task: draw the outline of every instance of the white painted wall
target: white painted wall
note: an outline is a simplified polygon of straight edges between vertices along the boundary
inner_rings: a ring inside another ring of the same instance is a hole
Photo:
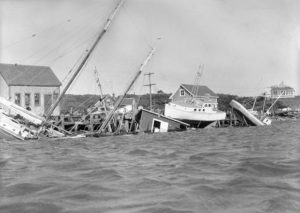
[[[60,94],[60,90],[59,87],[41,87],[23,86],[10,86],[10,91],[9,98],[10,96],[10,101],[15,102],[15,94],[20,92],[21,96],[21,106],[25,108],[26,108],[25,103],[25,93],[30,93],[30,103],[31,111],[37,114],[42,116],[45,112],[44,105],[45,102],[44,97],[45,94],[52,94],[52,98],[54,92]],[[40,93],[40,104],[39,106],[35,106],[34,101],[34,94],[36,93]],[[52,115],[58,115],[60,114],[60,110],[59,106],[57,106]]]

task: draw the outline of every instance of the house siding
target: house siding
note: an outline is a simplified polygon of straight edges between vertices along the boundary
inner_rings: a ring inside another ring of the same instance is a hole
[[[172,100],[172,102],[176,103],[180,103],[185,102],[185,100],[192,98],[191,94],[185,89],[184,88],[180,86],[174,94],[171,100]],[[185,91],[185,95],[183,96],[180,95],[180,91],[183,89]]]
[[[58,87],[43,87],[23,86],[10,86],[10,94],[5,96],[10,96],[10,101],[14,102],[15,100],[15,94],[20,92],[21,96],[21,101],[20,105],[25,108],[26,108],[25,103],[25,94],[28,93],[30,94],[30,105],[31,111],[39,115],[44,115],[45,111],[45,104],[44,95],[52,95],[52,102],[54,101],[53,98],[53,93],[60,94],[60,88]],[[40,96],[40,104],[39,106],[35,106],[34,99],[34,94],[39,92]],[[57,107],[52,114],[56,116],[60,114],[60,108],[58,105]]]
[[[271,91],[271,98],[278,98],[280,95],[280,98],[291,98],[295,97],[294,93],[294,89],[290,88],[291,89],[287,88],[285,89],[283,88],[272,88]]]
[[[174,94],[171,99],[172,102],[175,103],[179,104],[183,104],[187,101],[185,100],[189,100],[193,97],[192,96],[184,87],[180,86]],[[211,96],[205,96],[201,97],[196,97],[193,99],[208,103],[216,104],[217,102],[217,97]],[[185,95],[183,96],[180,95],[180,91],[183,89],[185,91]]]

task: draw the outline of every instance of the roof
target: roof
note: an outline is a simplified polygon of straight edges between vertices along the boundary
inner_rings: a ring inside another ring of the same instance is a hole
[[[171,118],[155,112],[144,109],[141,109],[140,112],[144,111],[145,112],[155,115],[159,117],[162,117],[176,122],[182,124],[186,126],[190,126],[190,125],[184,122]]]
[[[133,104],[135,100],[134,98],[124,98],[121,104],[119,105],[125,106],[129,105],[133,105]]]
[[[288,90],[293,90],[295,89],[291,87],[284,84],[283,80],[279,85],[277,85],[271,86],[272,91],[273,90],[275,89]]]
[[[181,88],[182,87],[187,90],[190,94],[197,97],[204,96],[217,96],[213,91],[206,86],[202,85],[193,85],[185,84],[181,84]]]
[[[44,66],[23,65],[13,64],[4,64],[0,63],[0,74],[8,85],[11,86],[43,86],[56,87],[61,86],[61,83],[54,73],[50,67]]]

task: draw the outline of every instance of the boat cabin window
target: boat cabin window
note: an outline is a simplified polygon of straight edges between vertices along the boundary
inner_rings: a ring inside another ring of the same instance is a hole
[[[36,106],[40,106],[40,93],[35,93],[34,96],[34,105]]]
[[[194,111],[197,111],[197,109],[194,109]]]
[[[201,109],[198,109],[198,111],[201,111]]]
[[[25,106],[30,106],[31,102],[30,95],[31,97],[30,93],[25,93]]]
[[[185,90],[181,89],[180,90],[180,96],[185,96]]]
[[[208,104],[208,107],[211,107],[211,104]]]
[[[203,112],[205,112],[205,109],[203,109]]]
[[[20,93],[16,93],[15,96],[15,104],[20,105],[21,105],[21,94]]]
[[[207,107],[207,104],[205,104],[204,107]]]

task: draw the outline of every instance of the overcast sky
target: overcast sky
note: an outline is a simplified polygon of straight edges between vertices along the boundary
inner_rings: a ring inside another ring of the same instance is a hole
[[[101,41],[87,65],[72,86],[68,93],[91,94],[99,93],[93,71],[96,66],[105,93],[121,93],[134,75],[150,50],[151,46],[157,45],[157,50],[149,65],[145,68],[145,72],[153,72],[152,81],[156,84],[154,91],[161,89],[166,92],[174,92],[180,83],[194,83],[199,65],[204,64],[204,71],[199,83],[206,85],[218,93],[227,93],[239,95],[257,95],[267,90],[270,86],[278,84],[282,81],[286,84],[295,88],[298,95],[300,92],[300,1],[296,0],[127,0],[115,18],[110,29]],[[0,0],[0,62],[50,66],[62,82],[70,70],[80,59],[95,37],[101,30],[108,16],[119,0]],[[144,93],[148,91],[143,85],[148,83],[147,78],[142,75],[132,91],[136,93]],[[157,42],[157,37],[162,39]]]

